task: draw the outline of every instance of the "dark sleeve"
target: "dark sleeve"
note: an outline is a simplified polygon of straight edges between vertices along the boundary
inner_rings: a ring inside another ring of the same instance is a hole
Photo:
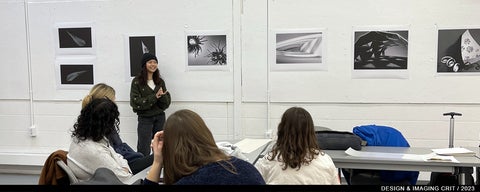
[[[158,98],[156,103],[159,108],[163,110],[167,109],[171,103],[171,98],[170,91],[167,92],[167,93],[163,95],[159,98]],[[167,91],[167,89],[164,81],[162,79],[162,89],[165,91]]]
[[[156,103],[157,99],[155,95],[156,94],[142,95],[142,89],[146,89],[145,86],[141,86],[138,82],[139,81],[135,78],[136,79],[132,80],[130,92],[130,105],[133,109],[134,112],[142,110],[147,110],[149,109]]]
[[[152,181],[151,181],[146,178],[144,179],[143,180],[142,184],[145,185],[158,185],[160,184]]]

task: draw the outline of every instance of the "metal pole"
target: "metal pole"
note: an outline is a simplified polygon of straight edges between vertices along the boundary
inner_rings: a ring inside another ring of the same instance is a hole
[[[453,143],[454,139],[454,121],[453,114],[450,119],[450,125],[449,140],[449,148],[453,148],[454,147]]]
[[[462,116],[462,114],[460,113],[452,112],[448,112],[450,113],[445,113],[442,115],[447,116],[451,116],[450,120],[450,124],[449,139],[449,148],[453,148],[455,146],[453,145],[454,139],[454,116]]]

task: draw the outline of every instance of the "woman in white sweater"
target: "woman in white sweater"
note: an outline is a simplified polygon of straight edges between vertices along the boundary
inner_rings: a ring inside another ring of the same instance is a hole
[[[106,136],[114,131],[118,131],[119,119],[119,113],[117,105],[114,102],[107,98],[101,98],[99,99],[94,99],[83,108],[73,127],[72,136],[72,141],[67,156],[67,164],[78,179],[83,181],[90,179],[93,175],[96,169],[103,167],[107,168],[113,171],[118,178],[123,182],[129,179],[133,175],[126,160],[112,148]]]
[[[312,117],[305,109],[298,107],[292,107],[283,114],[280,124],[278,125],[277,140],[269,153],[262,158],[254,165],[259,171],[267,184],[299,184],[336,185],[340,184],[338,171],[329,155],[320,150],[316,139]]]

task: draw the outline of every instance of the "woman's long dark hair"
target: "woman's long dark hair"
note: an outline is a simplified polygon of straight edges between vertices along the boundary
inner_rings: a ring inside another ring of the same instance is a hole
[[[320,154],[320,149],[317,142],[315,134],[313,121],[311,115],[305,109],[298,107],[292,107],[285,111],[278,126],[278,133],[277,131],[278,138],[267,158],[270,160],[279,159],[283,164],[283,171],[288,167],[300,169],[301,165],[308,165],[316,156]]]
[[[146,65],[145,64],[142,68],[142,69],[138,75],[137,76],[138,81],[140,85],[146,85],[148,80],[148,73],[146,67]],[[157,70],[153,73],[152,78],[155,85],[157,85],[161,84],[161,78],[160,73],[158,68],[157,66]]]
[[[78,116],[77,121],[73,126],[72,137],[76,137],[79,141],[83,141],[89,139],[97,142],[114,131],[118,131],[119,123],[119,113],[117,105],[114,102],[107,98],[97,98],[99,99],[94,99],[89,103],[81,110],[81,114]]]

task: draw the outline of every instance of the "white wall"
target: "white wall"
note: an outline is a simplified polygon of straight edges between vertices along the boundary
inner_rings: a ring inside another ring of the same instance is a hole
[[[449,118],[441,115],[446,112],[453,111],[463,113],[463,117],[457,117],[455,127],[455,145],[477,147],[480,139],[480,122],[477,117],[480,112],[480,91],[474,88],[479,75],[461,76],[436,76],[436,55],[437,27],[470,27],[480,26],[478,21],[480,1],[472,0],[453,1],[443,0],[407,1],[373,0],[319,1],[315,0],[204,0],[198,1],[110,0],[74,0],[64,1],[28,0],[28,18],[25,17],[25,5],[23,0],[0,1],[0,25],[4,26],[0,32],[4,39],[0,46],[0,80],[6,82],[0,93],[0,154],[47,154],[59,148],[67,149],[70,141],[69,132],[80,110],[80,100],[89,90],[64,90],[56,88],[55,69],[54,25],[60,22],[94,22],[96,44],[95,83],[104,82],[115,87],[121,114],[121,137],[132,146],[136,146],[136,115],[132,112],[128,102],[130,82],[125,80],[125,35],[158,35],[157,53],[162,74],[172,95],[173,103],[167,111],[167,116],[178,109],[189,108],[197,112],[204,118],[218,140],[249,138],[263,138],[266,132],[275,130],[283,111],[292,106],[301,106],[310,111],[316,124],[350,132],[355,125],[376,124],[389,125],[401,130],[412,146],[427,147],[448,147]],[[408,79],[352,79],[352,28],[357,27],[391,25],[409,26],[409,42]],[[306,28],[325,28],[327,71],[303,71],[287,72],[269,71],[272,55],[268,49],[274,31],[280,29],[302,29]],[[221,30],[227,32],[231,65],[229,71],[185,71],[185,33],[189,30]],[[37,128],[37,137],[31,137],[28,129],[33,123]],[[16,159],[0,158],[0,164],[10,163]],[[45,159],[37,158],[31,164],[42,164]],[[32,71],[29,76],[29,63]]]

